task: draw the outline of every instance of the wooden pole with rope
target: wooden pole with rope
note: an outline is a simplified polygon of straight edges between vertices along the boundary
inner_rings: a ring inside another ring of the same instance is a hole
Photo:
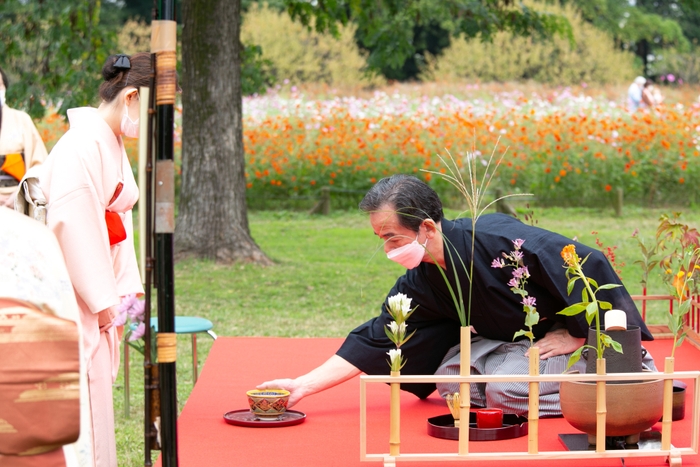
[[[160,396],[160,428],[159,433],[162,467],[178,466],[177,419],[176,348],[174,282],[174,260],[173,245],[175,200],[174,179],[174,109],[177,86],[176,79],[176,23],[174,19],[174,0],[154,0],[154,19],[152,23],[151,51],[155,58],[155,131],[151,134],[155,135],[155,170],[151,185],[154,192],[153,209],[154,276],[157,290],[158,327],[157,344],[158,377]]]

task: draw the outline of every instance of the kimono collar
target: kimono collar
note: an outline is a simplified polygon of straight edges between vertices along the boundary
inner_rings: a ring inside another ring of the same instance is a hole
[[[97,108],[87,107],[82,107],[67,110],[67,114],[70,124],[70,128],[75,131],[86,132],[92,135],[94,139],[98,140],[102,143],[107,145],[110,151],[115,151],[120,155],[123,147],[121,136],[116,136],[110,127],[98,113]]]

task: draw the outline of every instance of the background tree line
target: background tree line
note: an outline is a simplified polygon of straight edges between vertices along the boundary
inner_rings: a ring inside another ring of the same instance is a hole
[[[697,48],[700,37],[700,0],[670,1],[646,0],[595,0],[547,2],[526,1],[527,8],[549,12],[552,18],[565,17],[575,30],[567,45],[562,35],[554,54],[542,54],[542,47],[552,47],[547,38],[533,36],[513,47],[511,38],[520,34],[515,25],[510,32],[504,24],[477,23],[469,26],[480,34],[460,33],[455,21],[445,16],[439,5],[453,2],[385,2],[390,6],[351,18],[350,12],[353,2],[327,1],[320,4],[331,5],[327,13],[310,12],[304,3],[291,0],[241,0],[242,23],[241,75],[243,95],[259,93],[278,82],[323,82],[333,85],[373,85],[389,80],[473,79],[502,81],[526,79],[557,84],[568,84],[581,81],[605,83],[626,80],[634,73],[652,77],[671,74],[687,83],[700,83],[700,60]],[[103,59],[116,50],[131,52],[148,49],[153,4],[147,0],[102,1],[82,0],[7,0],[0,4],[0,50],[2,64],[13,81],[8,100],[37,118],[42,116],[48,101],[64,113],[66,109],[92,101]],[[392,3],[402,12],[411,3],[425,4],[405,18],[394,19],[400,26],[394,30],[377,25],[392,23]],[[565,66],[553,64],[556,60],[568,61]],[[276,27],[260,27],[272,21]],[[181,20],[181,1],[176,11]]]
[[[399,80],[464,78],[493,79],[533,79],[562,81],[623,79],[639,70],[647,75],[674,72],[686,81],[696,81],[698,66],[691,67],[697,42],[697,18],[700,0],[669,2],[614,0],[553,1],[476,0],[268,0],[268,13],[293,19],[306,27],[281,39],[283,30],[264,26],[245,33],[247,15],[265,10],[257,0],[180,0],[177,15],[182,20],[180,73],[183,92],[182,182],[175,245],[177,253],[220,260],[268,262],[250,236],[247,220],[245,169],[242,132],[242,93],[262,92],[277,79],[319,79],[299,74],[299,60],[287,72],[265,52],[282,42],[281,54],[288,56],[295,46],[300,54],[315,46],[323,58],[311,66],[330,69],[321,79],[333,82],[337,77],[360,76],[370,84],[377,79]],[[101,67],[108,55],[138,43],[139,50],[148,50],[148,40],[139,33],[160,2],[132,0],[5,0],[0,3],[0,58],[12,82],[6,97],[9,104],[27,110],[37,119],[52,105],[62,113],[71,107],[95,103]],[[493,67],[494,60],[508,53],[523,54],[524,49],[537,50],[537,55],[513,67]],[[256,37],[257,29],[272,30],[272,38]],[[595,61],[604,48],[613,58]],[[126,34],[124,24],[130,19],[138,22]],[[339,38],[347,47],[336,48],[331,37]],[[515,48],[510,37],[528,41]],[[333,71],[332,66],[340,62],[347,68]],[[354,60],[346,61],[348,50],[353,50]],[[347,63],[352,63],[356,70],[348,74]],[[631,52],[639,58],[624,62]],[[508,68],[510,74],[496,73],[501,68]],[[594,31],[602,31],[605,35],[595,39]],[[305,40],[296,45],[288,37]],[[597,50],[585,50],[595,41]],[[576,65],[579,72],[568,73]]]

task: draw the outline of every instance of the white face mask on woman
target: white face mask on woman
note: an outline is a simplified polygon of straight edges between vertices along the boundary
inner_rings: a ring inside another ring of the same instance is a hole
[[[125,102],[124,107],[124,112],[122,116],[121,124],[120,126],[122,134],[128,137],[135,138],[139,137],[139,117],[135,120],[131,120],[129,113],[129,109]]]
[[[424,244],[422,246],[418,241],[418,235],[413,242],[392,250],[387,253],[387,258],[409,269],[413,269],[419,265],[425,253],[428,240],[427,237]]]

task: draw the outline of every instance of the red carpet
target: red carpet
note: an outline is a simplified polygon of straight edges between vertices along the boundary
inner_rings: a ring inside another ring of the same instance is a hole
[[[179,465],[183,467],[243,466],[347,466],[378,465],[382,463],[360,461],[359,378],[303,400],[292,409],[306,413],[308,419],[300,425],[280,428],[251,428],[227,425],[222,415],[229,411],[247,408],[246,391],[269,379],[297,376],[310,370],[324,361],[337,350],[343,339],[241,338],[219,338],[212,347],[199,379],[178,421],[178,447]],[[424,402],[405,392],[402,396],[401,429],[401,452],[457,452],[457,441],[439,439],[427,435],[427,418],[449,413],[442,399],[435,393]],[[389,388],[382,384],[369,384],[368,389],[368,403],[367,450],[369,454],[388,453]],[[561,433],[578,433],[563,419],[549,419],[540,421],[540,451],[565,450],[556,436]],[[692,381],[687,381],[686,419],[673,423],[672,444],[681,447],[690,446],[691,415],[693,398]],[[470,442],[470,452],[489,451],[527,451],[527,437],[506,441]],[[623,466],[620,458],[609,459],[561,461],[508,461],[509,465],[559,466],[563,463],[579,466]],[[676,351],[676,371],[697,370],[700,365],[700,351],[686,343]],[[657,340],[648,346],[658,365],[671,351],[671,340]],[[664,456],[644,458],[625,458],[625,466],[667,466]],[[700,455],[687,455],[682,458],[682,466],[700,466]],[[436,462],[402,462],[400,458],[396,465],[436,466]],[[485,462],[495,466],[504,462]]]

